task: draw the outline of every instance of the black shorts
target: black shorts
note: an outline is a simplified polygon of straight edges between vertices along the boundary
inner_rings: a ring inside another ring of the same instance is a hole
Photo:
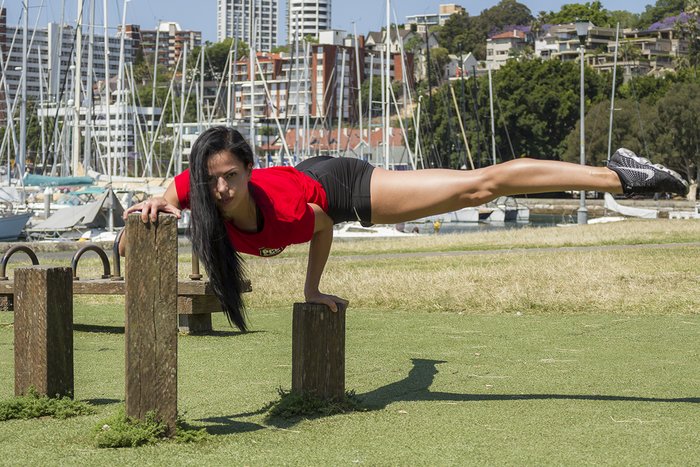
[[[370,183],[374,167],[367,162],[356,158],[343,157],[320,156],[307,159],[298,164],[295,168],[305,174],[318,181],[322,186],[326,194],[329,207],[328,214],[336,224],[347,221],[359,221],[364,226],[371,226],[371,206]]]

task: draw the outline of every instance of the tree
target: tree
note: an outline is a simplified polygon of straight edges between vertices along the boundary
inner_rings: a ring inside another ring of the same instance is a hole
[[[688,43],[688,65],[695,70],[700,62],[700,26],[696,12],[679,19],[675,24],[674,28],[677,33],[679,38],[686,40]],[[700,8],[697,4],[697,2],[693,2],[692,9],[694,12],[700,11]]]
[[[656,108],[658,118],[651,130],[650,139],[654,144],[652,149],[654,159],[684,174],[695,185],[695,190],[697,190],[700,162],[700,134],[697,130],[700,126],[700,83],[677,83],[671,87],[664,97],[658,101]]]
[[[595,1],[582,4],[566,4],[562,6],[559,12],[551,12],[546,15],[546,22],[552,24],[566,24],[575,22],[578,20],[587,20],[597,26],[604,27],[608,27],[612,26],[611,16],[608,10],[604,9],[600,1]]]
[[[210,80],[216,80],[221,78],[226,71],[226,64],[228,60],[229,51],[235,50],[236,45],[232,45],[233,38],[227,38],[218,43],[205,45],[205,79]],[[237,40],[237,57],[239,60],[249,55],[249,48],[248,44],[241,40]],[[188,58],[188,68],[193,69],[197,64],[201,50],[201,46],[193,49]]]
[[[634,28],[638,24],[640,19],[640,15],[623,10],[609,11],[610,21],[610,27],[616,27],[619,22],[621,30],[628,28]]]
[[[508,26],[528,25],[532,22],[533,18],[531,11],[526,5],[519,3],[515,0],[501,0],[498,4],[491,8],[482,11],[478,19],[482,24],[483,29],[486,31],[487,35],[502,29]]]
[[[565,138],[575,126],[579,118],[580,99],[579,95],[580,71],[578,63],[536,59],[525,61],[510,61],[493,76],[494,93],[498,101],[500,127],[506,126],[513,145],[516,156],[526,156],[550,159],[558,159],[563,156],[566,146]],[[605,90],[609,88],[604,77],[587,68],[585,75],[585,94],[587,107],[603,99]],[[488,83],[481,85],[479,108],[488,109]],[[497,139],[502,145],[506,140],[505,129],[499,128],[497,132]],[[483,121],[488,121],[485,109]]]
[[[647,5],[645,11],[640,14],[639,22],[637,25],[638,28],[647,28],[652,24],[661,20],[667,17],[677,15],[685,9],[686,0],[657,0],[656,5]]]
[[[484,60],[486,56],[486,41],[489,35],[507,27],[530,24],[533,18],[530,9],[514,0],[501,0],[498,4],[491,8],[482,11],[479,17],[471,17],[465,12],[452,15],[440,29],[438,37],[440,45],[453,54],[472,52],[477,59]]]
[[[642,104],[638,106],[636,102],[630,99],[616,99],[611,138],[613,152],[620,147],[625,147],[639,154],[645,154],[645,142],[649,139],[645,132],[649,130],[655,121],[655,108],[647,104]],[[606,99],[592,105],[585,115],[585,151],[587,164],[599,166],[605,165],[607,159],[609,128],[610,99]],[[580,159],[580,126],[578,122],[566,138],[566,148],[562,156],[562,160],[578,163]]]

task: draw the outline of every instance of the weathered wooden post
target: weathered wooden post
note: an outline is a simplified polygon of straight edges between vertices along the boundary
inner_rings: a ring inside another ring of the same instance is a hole
[[[293,308],[292,351],[292,391],[312,394],[320,398],[330,400],[342,400],[345,395],[345,318],[346,306],[338,303],[338,311],[334,313],[325,305],[305,303],[295,303]]]
[[[177,227],[176,217],[160,213],[156,223],[142,223],[138,212],[128,217],[126,231],[125,301],[126,383],[126,411],[128,416],[143,419],[148,412],[155,411],[159,419],[168,425],[170,435],[174,433],[177,416],[177,292],[178,288]]]
[[[24,395],[32,387],[39,393],[50,397],[61,396],[73,396],[74,388],[73,344],[73,297],[71,268],[34,266],[27,268],[20,268],[15,271],[14,287],[15,307],[14,330],[15,366],[15,395]]]

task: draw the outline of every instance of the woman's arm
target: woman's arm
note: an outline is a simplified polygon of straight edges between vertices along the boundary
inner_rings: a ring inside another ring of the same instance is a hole
[[[310,243],[306,279],[304,290],[305,300],[310,303],[315,303],[324,304],[330,307],[332,311],[337,312],[337,302],[348,304],[347,300],[331,295],[324,294],[319,291],[320,280],[330,252],[333,238],[333,220],[317,205],[310,203],[315,215],[314,233]]]
[[[125,220],[131,212],[141,211],[141,218],[144,223],[149,221],[154,222],[157,220],[158,212],[165,212],[173,214],[179,219],[181,214],[179,201],[174,181],[168,187],[162,196],[155,196],[134,205],[125,210],[123,216]],[[119,252],[120,256],[125,256],[125,235],[122,235],[119,244]]]

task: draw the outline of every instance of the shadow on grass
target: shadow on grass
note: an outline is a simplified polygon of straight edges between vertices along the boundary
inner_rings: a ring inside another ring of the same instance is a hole
[[[73,326],[74,331],[94,333],[113,334],[124,334],[124,326],[95,325],[86,324],[82,324],[74,323]]]
[[[260,430],[266,428],[265,426],[255,423],[238,421],[234,419],[243,416],[249,416],[254,414],[245,414],[228,416],[212,417],[197,420],[196,421],[210,424],[203,427],[210,435],[215,435],[238,434]]]
[[[406,378],[396,382],[366,393],[357,395],[362,401],[362,405],[371,410],[378,410],[386,408],[391,403],[401,401],[458,401],[467,402],[480,401],[553,400],[583,400],[606,401],[652,402],[673,403],[700,403],[700,397],[688,398],[661,398],[630,396],[600,395],[554,394],[468,394],[433,392],[429,390],[438,371],[435,365],[446,362],[436,360],[412,359],[413,367]]]
[[[114,404],[123,402],[123,400],[106,398],[96,398],[94,399],[87,399],[83,401],[89,404],[97,406]]]
[[[554,394],[468,394],[437,392],[429,391],[438,370],[436,365],[447,362],[438,360],[418,359],[412,359],[413,366],[406,378],[366,393],[355,395],[360,402],[359,410],[372,411],[385,409],[391,403],[403,401],[441,401],[464,402],[499,401],[543,400],[579,400],[625,402],[684,403],[700,404],[700,397],[678,398],[661,398],[630,396],[602,395]],[[273,426],[287,428],[294,425],[304,419],[325,417],[317,414],[312,416],[286,419],[279,417],[271,417],[267,420]],[[242,417],[262,414],[266,412],[266,407],[258,411],[245,414],[240,414],[233,417]]]
[[[76,323],[73,326],[74,331],[94,333],[113,334],[124,334],[125,330],[124,326],[97,325]],[[200,332],[188,334],[180,334],[184,337],[198,337],[202,336],[217,337],[227,337],[238,336],[247,334],[264,333],[268,331],[250,331],[246,332],[234,331],[209,331],[205,332]]]
[[[392,403],[403,401],[441,401],[464,402],[542,400],[574,400],[624,402],[683,403],[700,404],[700,397],[676,398],[662,398],[631,396],[559,394],[469,394],[434,392],[429,389],[438,371],[436,366],[446,361],[423,359],[412,359],[413,366],[406,378],[401,380],[365,393],[354,395],[353,399],[359,400],[358,411],[371,411],[382,410]],[[249,432],[267,428],[266,426],[254,423],[238,421],[238,419],[269,414],[274,402],[257,410],[227,416],[206,418],[197,421],[212,424],[205,427],[210,434],[228,434]],[[277,428],[289,428],[306,419],[315,419],[330,416],[321,414],[289,418],[267,416],[266,423]]]
[[[268,332],[263,330],[240,332],[242,331],[219,331],[214,330],[210,331],[200,332],[195,332],[187,334],[181,334],[182,337],[220,337],[241,336],[250,335],[260,333],[264,333]]]

